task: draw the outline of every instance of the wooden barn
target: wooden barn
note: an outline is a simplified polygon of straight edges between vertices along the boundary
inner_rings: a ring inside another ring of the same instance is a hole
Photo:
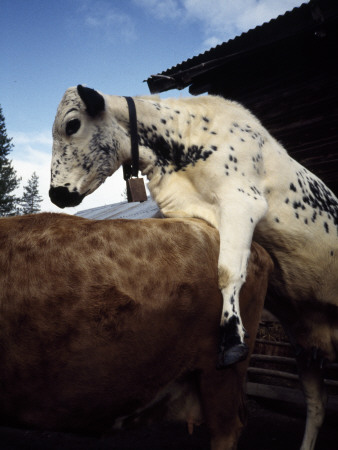
[[[279,140],[293,157],[323,180],[334,192],[338,194],[338,67],[338,2],[334,0],[312,0],[285,14],[220,45],[160,73],[149,77],[147,81],[151,93],[159,93],[173,89],[182,89],[188,87],[191,94],[196,95],[205,93],[219,95],[242,103],[256,115],[275,138]]]
[[[150,76],[147,81],[151,93],[159,93],[173,89],[183,89],[188,87],[191,95],[210,94],[218,95],[240,102],[253,112],[274,137],[278,139],[293,157],[323,180],[338,195],[338,187],[338,4],[337,0],[312,0],[275,19],[160,73]],[[296,364],[290,344],[280,324],[271,319],[263,318],[249,372],[248,392],[263,397],[303,402],[299,387]],[[338,365],[333,365],[327,373],[326,383],[330,394],[329,405],[338,410]]]

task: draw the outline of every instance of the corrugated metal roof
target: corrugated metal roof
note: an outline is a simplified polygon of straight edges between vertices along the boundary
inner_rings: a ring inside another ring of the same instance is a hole
[[[221,65],[230,63],[232,59],[237,58],[243,54],[291,37],[307,30],[314,33],[322,24],[326,20],[326,15],[331,17],[333,10],[336,14],[337,8],[337,0],[312,0],[308,3],[304,3],[300,6],[295,8],[276,18],[244,33],[207,51],[155,75],[151,75],[147,80],[148,85],[151,93],[157,93],[173,89],[182,89],[188,86],[192,83],[193,78]],[[320,4],[320,12],[318,9]]]
[[[138,202],[124,202],[92,208],[87,210],[80,211],[75,215],[82,217],[90,219],[98,220],[111,219],[139,219],[155,217],[162,217],[158,207],[155,201],[150,198],[145,202],[140,203]]]

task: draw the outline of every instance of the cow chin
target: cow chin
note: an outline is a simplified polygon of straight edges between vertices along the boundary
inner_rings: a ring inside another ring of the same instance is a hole
[[[79,205],[82,201],[86,194],[81,195],[77,192],[70,192],[67,187],[61,187],[51,187],[49,191],[49,196],[51,201],[56,205],[61,208],[69,207],[73,207]]]

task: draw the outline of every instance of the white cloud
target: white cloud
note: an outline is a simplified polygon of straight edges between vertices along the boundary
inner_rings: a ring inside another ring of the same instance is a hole
[[[287,11],[299,6],[303,3],[308,1],[298,0],[242,0],[238,2],[241,9],[235,13],[232,20],[239,32],[244,32],[255,27],[271,20],[271,19],[283,14]]]
[[[225,40],[215,36],[212,36],[207,38],[206,38],[203,43],[203,48],[207,49],[215,47],[218,45],[222,44],[224,41]]]
[[[181,1],[177,0],[134,0],[134,3],[142,7],[142,6],[151,12],[152,15],[159,19],[176,19],[182,17],[184,14],[184,9],[182,4],[181,6]]]
[[[104,34],[104,39],[110,42],[119,42],[121,38],[128,42],[135,40],[136,38],[135,24],[131,16],[116,8],[112,7],[110,3],[106,1],[94,0],[90,1],[86,0],[80,0],[79,3],[78,17],[73,20],[80,20],[87,28],[100,33],[100,35]]]
[[[203,28],[205,37],[204,44],[205,48],[211,42],[223,42],[266,22],[304,3],[304,0],[238,0],[234,1],[214,0],[211,3],[210,0],[183,0],[184,5],[187,17],[200,22]]]
[[[145,8],[152,14],[159,19],[180,19],[181,23],[197,22],[201,26],[202,32],[201,40],[203,49],[209,48],[223,42],[276,17],[308,1],[308,0],[240,0],[233,1],[229,0],[169,0],[165,1],[159,0],[133,0],[136,4]]]
[[[15,146],[39,144],[49,146],[51,149],[52,145],[52,136],[50,131],[46,132],[32,133],[28,133],[18,132],[13,133],[13,142]]]

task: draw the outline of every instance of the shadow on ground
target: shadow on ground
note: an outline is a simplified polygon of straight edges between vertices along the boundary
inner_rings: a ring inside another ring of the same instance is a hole
[[[66,433],[17,429],[6,427],[0,427],[0,450],[6,450],[157,450],[209,450],[209,441],[207,432],[204,425],[196,429],[191,437],[184,424],[173,424],[161,423],[150,427],[137,429],[126,432],[119,432],[113,435],[101,437],[82,436]],[[305,420],[300,410],[292,406],[279,405],[266,401],[257,401],[252,400],[248,401],[249,411],[248,424],[242,435],[239,445],[238,450],[298,450],[301,442]],[[319,436],[317,443],[316,450],[338,450],[338,412],[328,414]]]

